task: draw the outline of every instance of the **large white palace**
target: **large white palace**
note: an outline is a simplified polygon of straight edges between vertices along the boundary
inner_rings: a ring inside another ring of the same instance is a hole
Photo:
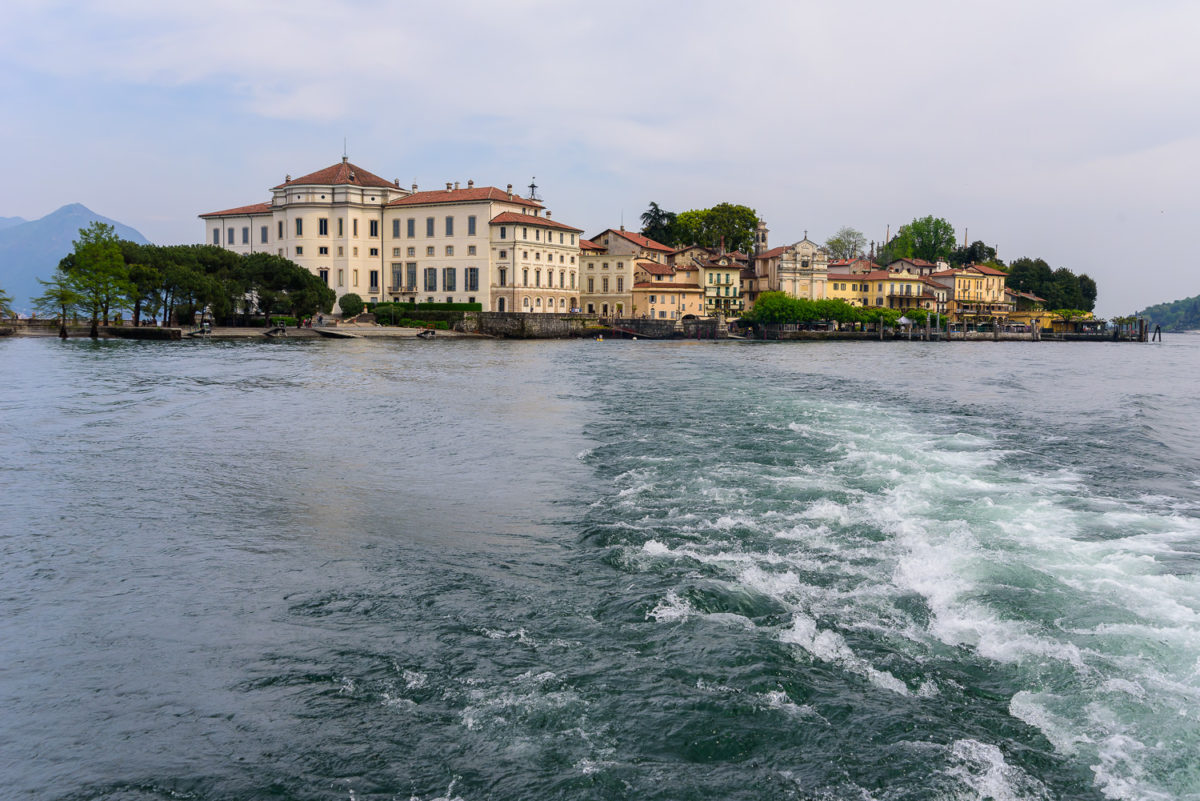
[[[580,307],[578,273],[581,229],[558,222],[539,201],[514,194],[511,183],[506,189],[453,182],[433,191],[402,188],[343,159],[340,163],[274,186],[271,201],[199,215],[206,228],[205,241],[240,253],[269,252],[285,257],[319,275],[339,296],[354,292],[366,301],[479,302],[486,311],[563,312]]]

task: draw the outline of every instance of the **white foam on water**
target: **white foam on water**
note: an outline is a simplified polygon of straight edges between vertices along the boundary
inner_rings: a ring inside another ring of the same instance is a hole
[[[651,618],[660,623],[685,620],[695,614],[696,610],[685,600],[681,598],[672,590],[650,611],[646,615],[647,619]]]
[[[911,695],[908,686],[889,672],[876,669],[866,660],[856,655],[840,634],[832,631],[819,629],[815,620],[802,613],[795,613],[792,628],[780,634],[780,641],[798,646],[819,660],[837,665],[868,680],[872,685],[906,696]]]
[[[947,775],[959,782],[971,794],[964,797],[983,801],[1047,801],[1052,797],[1044,785],[1017,767],[1008,764],[999,748],[994,745],[967,738],[955,741],[950,748],[950,766],[946,771]]]

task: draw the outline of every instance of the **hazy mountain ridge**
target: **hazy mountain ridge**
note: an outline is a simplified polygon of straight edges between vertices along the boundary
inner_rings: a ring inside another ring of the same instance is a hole
[[[0,287],[12,297],[14,307],[18,312],[28,313],[32,306],[31,298],[42,293],[42,288],[37,279],[48,279],[64,256],[71,252],[80,230],[97,221],[112,225],[118,237],[140,243],[148,243],[147,239],[134,228],[98,214],[78,202],[64,206],[38,220],[26,221],[19,217],[0,218]]]
[[[1200,329],[1200,295],[1170,302],[1153,305],[1136,313],[1140,316],[1147,318],[1151,325],[1160,325],[1164,331],[1183,331]]]

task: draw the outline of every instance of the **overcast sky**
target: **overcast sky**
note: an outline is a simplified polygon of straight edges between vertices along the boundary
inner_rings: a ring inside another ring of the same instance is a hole
[[[531,0],[496,2],[163,2],[159,0],[107,0],[95,3],[8,0],[0,36],[0,146],[7,157],[0,215],[33,219],[73,201],[133,226],[157,243],[202,242],[199,213],[268,200],[271,185],[339,161],[346,138],[351,161],[383,177],[429,188],[454,180],[525,187],[533,175],[555,217],[592,233],[622,223],[635,229],[650,200],[676,212],[726,201],[751,206],[768,224],[774,246],[809,237],[821,242],[847,224],[878,240],[915,217],[934,214],[996,247],[1006,262],[1025,255],[1092,275],[1099,285],[1098,313],[1112,315],[1200,292],[1188,237],[1200,215],[1195,184],[1200,174],[1200,3],[1119,1],[880,2],[578,2]]]

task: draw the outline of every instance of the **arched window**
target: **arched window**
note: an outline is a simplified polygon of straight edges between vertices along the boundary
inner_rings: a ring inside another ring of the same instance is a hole
[[[535,305],[538,309],[542,307],[542,300],[540,297],[535,299]]]
[[[530,306],[530,301],[528,297],[524,297],[526,298],[523,298],[523,304],[522,304],[524,308],[529,308]]]
[[[566,299],[564,298],[560,298],[559,301],[559,305],[560,309],[565,309],[566,307]]]

